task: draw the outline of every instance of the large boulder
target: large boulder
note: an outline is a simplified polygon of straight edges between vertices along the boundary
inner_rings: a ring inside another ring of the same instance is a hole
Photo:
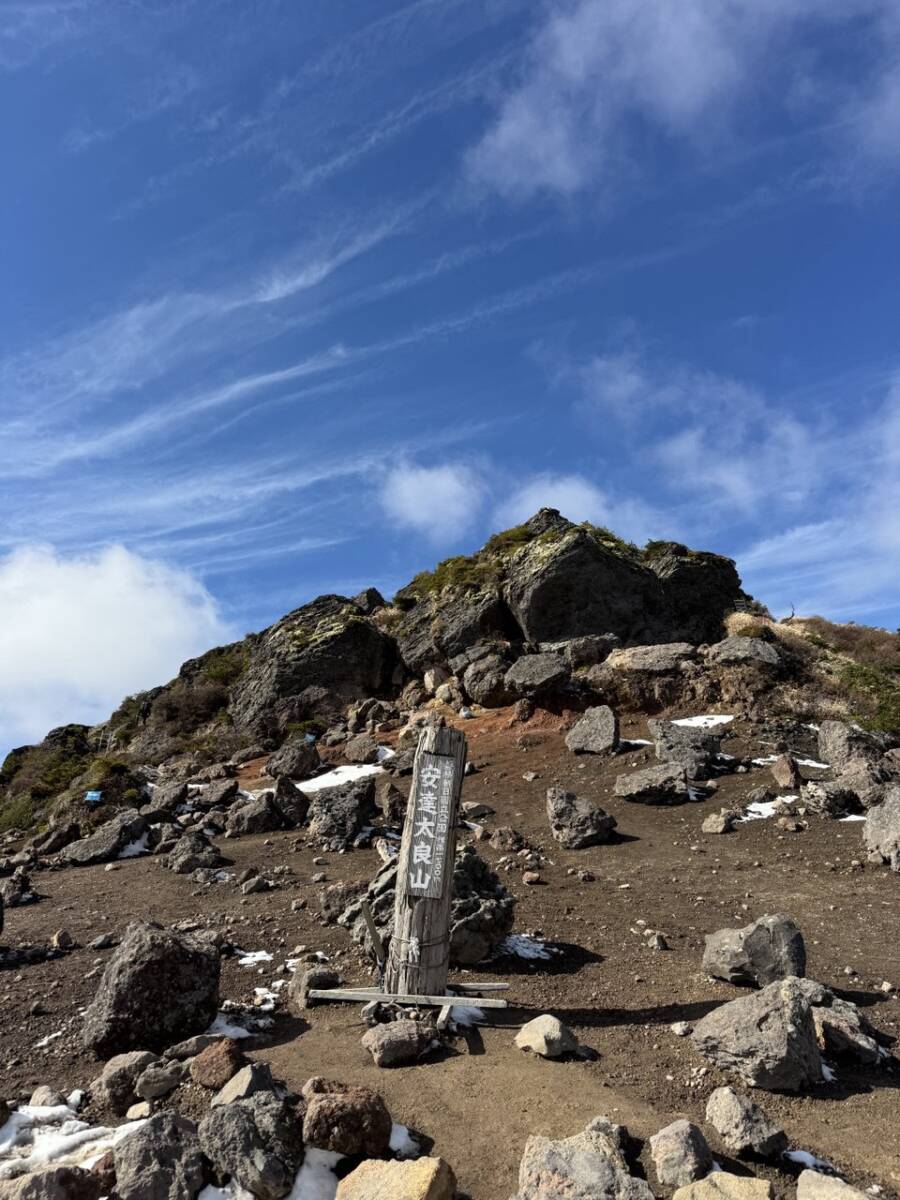
[[[617,824],[616,819],[595,803],[578,797],[573,793],[559,787],[552,787],[547,790],[546,802],[548,819],[554,838],[567,849],[579,849],[608,842]]]
[[[505,678],[508,664],[499,654],[489,654],[469,664],[465,669],[462,680],[465,692],[472,702],[487,708],[501,707],[513,702],[517,694],[508,685]]]
[[[303,1140],[307,1145],[345,1155],[379,1156],[387,1152],[392,1130],[391,1116],[381,1096],[367,1087],[345,1085],[341,1083],[315,1078],[304,1084],[303,1093],[307,1106],[303,1122]]]
[[[869,811],[863,830],[864,843],[872,857],[887,862],[893,871],[900,871],[900,785],[894,785],[887,790],[885,798],[881,804]]]
[[[839,819],[859,812],[861,806],[856,794],[839,780],[833,781],[817,780],[806,783],[801,790],[801,799],[808,812],[833,819]]]
[[[193,1200],[209,1179],[208,1166],[201,1151],[195,1123],[173,1112],[165,1111],[152,1116],[141,1126],[114,1144],[113,1152],[117,1195],[124,1200]]]
[[[680,725],[671,721],[652,719],[647,724],[655,743],[656,758],[661,762],[678,764],[683,767],[690,778],[705,779],[710,775],[715,756],[720,752],[721,740],[719,735],[709,730],[693,726]]]
[[[750,1086],[764,1090],[794,1092],[822,1082],[822,1066],[812,1011],[802,980],[790,977],[770,984],[758,993],[732,1001],[713,1010],[696,1025],[692,1035],[694,1046],[718,1067],[734,1073]]]
[[[159,1062],[157,1056],[147,1051],[130,1051],[123,1054],[116,1055],[105,1064],[100,1075],[91,1085],[91,1091],[93,1098],[106,1105],[118,1116],[124,1116],[130,1106],[138,1101],[138,1095],[136,1089],[137,1081],[145,1070]]]
[[[456,966],[473,965],[488,956],[513,930],[515,900],[501,884],[496,874],[471,846],[458,848],[454,866],[451,908],[450,963]],[[394,859],[382,866],[372,880],[364,896],[351,901],[339,917],[339,923],[351,929],[355,942],[370,947],[369,936],[359,901],[367,900],[381,939],[387,945],[393,932],[394,903],[398,862]]]
[[[758,669],[771,671],[781,667],[781,658],[775,646],[761,638],[737,636],[730,636],[709,647],[708,660],[716,664],[750,666]]]
[[[82,866],[114,860],[128,846],[140,840],[147,831],[147,820],[136,809],[125,809],[99,827],[90,835],[68,845],[62,852],[62,858],[71,865]]]
[[[216,1016],[219,999],[219,954],[208,941],[188,934],[177,934],[150,923],[132,923],[107,965],[92,1001],[83,1015],[82,1044],[100,1057],[138,1048],[161,1051],[178,1041],[204,1031]]]
[[[631,1175],[626,1158],[627,1131],[603,1117],[595,1117],[584,1131],[572,1137],[554,1140],[541,1136],[532,1136],[527,1140],[519,1171],[517,1200],[653,1200],[653,1194],[647,1182]]]
[[[811,1169],[804,1169],[798,1177],[796,1195],[798,1200],[870,1200],[872,1192],[864,1192],[853,1187],[840,1178]]]
[[[772,1200],[773,1192],[772,1184],[769,1180],[735,1174],[721,1170],[712,1172],[705,1177],[678,1189],[673,1194],[672,1200]]]
[[[614,786],[614,795],[631,802],[653,805],[667,805],[683,803],[691,799],[684,767],[675,763],[660,763],[660,764],[617,777]]]
[[[558,690],[568,681],[569,670],[563,658],[554,653],[538,653],[520,657],[507,671],[504,677],[504,683],[509,692],[521,697],[534,698],[549,695]]]
[[[163,860],[163,865],[176,874],[191,874],[198,869],[215,869],[225,865],[227,861],[205,834],[198,830],[191,830],[183,834]]]
[[[261,1200],[280,1200],[290,1192],[304,1156],[302,1128],[298,1114],[282,1099],[270,1092],[257,1092],[249,1098],[211,1108],[200,1124],[198,1132],[200,1146],[220,1177],[227,1176]]]
[[[723,929],[706,936],[703,967],[707,974],[730,982],[763,986],[790,976],[801,977],[805,975],[806,957],[804,940],[801,932],[790,918],[782,914],[765,915],[741,929]]]
[[[887,769],[879,763],[869,759],[855,758],[837,774],[835,784],[843,791],[849,793],[855,798],[857,810],[870,810],[883,802],[891,779]]]
[[[878,738],[855,724],[836,720],[826,720],[821,722],[818,733],[818,753],[820,760],[839,772],[856,760],[865,760],[876,761],[884,750]]]
[[[686,663],[695,661],[698,657],[696,647],[688,642],[674,642],[630,647],[611,651],[603,665],[614,671],[639,673],[651,675],[674,673],[682,669]]]
[[[315,741],[306,735],[300,734],[289,738],[266,762],[266,774],[271,778],[276,779],[283,776],[293,779],[304,779],[313,774],[320,764],[320,757]]]
[[[77,1167],[57,1166],[42,1169],[16,1178],[3,1180],[0,1184],[0,1192],[4,1200],[99,1200],[104,1191],[101,1178],[93,1172],[83,1170]]]
[[[566,735],[565,742],[568,749],[575,753],[607,754],[613,752],[618,747],[619,735],[618,718],[613,709],[606,705],[600,705],[587,709],[583,715]]]
[[[310,833],[324,849],[336,851],[351,846],[363,827],[369,824],[377,812],[375,800],[375,784],[373,778],[368,777],[340,785],[311,792],[308,816]]]
[[[729,1086],[716,1088],[710,1095],[706,1109],[706,1120],[718,1133],[727,1150],[736,1154],[752,1153],[765,1158],[778,1157],[788,1147],[788,1138],[782,1128],[771,1121],[754,1101]]]
[[[658,1180],[666,1189],[683,1187],[705,1176],[712,1167],[712,1155],[703,1135],[698,1127],[684,1118],[671,1123],[650,1138],[651,1155]]]
[[[441,1158],[424,1157],[410,1161],[388,1161],[366,1160],[339,1182],[335,1200],[452,1200],[456,1194],[456,1181],[453,1171]]]
[[[282,814],[276,806],[271,791],[264,791],[238,805],[233,806],[229,812],[226,824],[227,832],[233,836],[242,836],[275,831],[284,828],[284,820]]]

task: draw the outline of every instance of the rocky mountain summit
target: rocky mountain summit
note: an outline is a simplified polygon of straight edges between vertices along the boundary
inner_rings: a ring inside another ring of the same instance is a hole
[[[265,630],[185,664],[174,681],[127,700],[99,727],[65,726],[7,756],[0,775],[0,1192],[1,1200],[463,1200],[785,1200],[848,1200],[900,1196],[895,1132],[900,981],[896,920],[900,843],[900,638],[884,631],[808,618],[776,621],[742,590],[733,562],[668,542],[637,547],[544,509],[528,522],[418,576],[388,603],[376,592],[317,598]],[[450,908],[449,964],[457,1002],[443,1010],[390,1004],[365,991],[360,1004],[322,1005],[318,989],[378,987],[378,951],[393,940],[399,839],[409,799],[413,754],[423,729],[448,724],[465,731],[468,749]],[[485,977],[506,986],[511,1006],[494,1020],[473,995]]]

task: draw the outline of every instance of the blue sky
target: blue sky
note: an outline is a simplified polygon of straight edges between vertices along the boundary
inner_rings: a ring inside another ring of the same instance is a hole
[[[242,0],[0,0],[0,91],[4,185],[0,194],[0,749],[66,719],[99,720],[123,693],[168,678],[184,656],[266,624],[319,592],[375,585],[388,593],[436,558],[477,548],[490,532],[548,503],[638,541],[669,536],[735,556],[747,586],[773,609],[900,625],[900,401],[898,175],[900,168],[900,8],[891,0],[424,0]]]

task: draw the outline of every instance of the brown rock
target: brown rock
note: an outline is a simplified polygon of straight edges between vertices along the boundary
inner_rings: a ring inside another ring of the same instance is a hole
[[[442,1159],[425,1157],[412,1161],[391,1162],[365,1161],[340,1182],[336,1194],[336,1200],[454,1200],[456,1181],[453,1171]]]
[[[704,1178],[674,1191],[673,1200],[772,1200],[772,1185],[768,1180],[749,1177],[738,1176],[724,1171],[715,1171]]]
[[[793,756],[789,754],[783,754],[772,764],[771,773],[776,784],[781,788],[789,790],[797,790],[804,783],[797,764]]]
[[[388,1150],[392,1126],[391,1116],[381,1096],[367,1087],[348,1087],[341,1083],[325,1080],[317,1077],[307,1082],[302,1091],[308,1103],[303,1126],[303,1139],[306,1144],[345,1155],[359,1155],[375,1158]]]
[[[245,1065],[246,1060],[237,1042],[230,1038],[224,1038],[205,1049],[190,1062],[190,1074],[193,1081],[207,1088],[218,1091]]]
[[[35,1172],[0,1183],[0,1194],[4,1200],[97,1200],[101,1194],[99,1181],[95,1175],[74,1167],[59,1166]]]

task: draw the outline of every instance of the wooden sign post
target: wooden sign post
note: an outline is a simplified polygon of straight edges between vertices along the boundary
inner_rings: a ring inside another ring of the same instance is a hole
[[[400,848],[393,927],[383,989],[388,994],[439,996],[446,992],[449,967],[451,906],[460,796],[466,761],[466,741],[463,733],[452,728],[429,726],[422,731],[414,763],[413,779]]]

